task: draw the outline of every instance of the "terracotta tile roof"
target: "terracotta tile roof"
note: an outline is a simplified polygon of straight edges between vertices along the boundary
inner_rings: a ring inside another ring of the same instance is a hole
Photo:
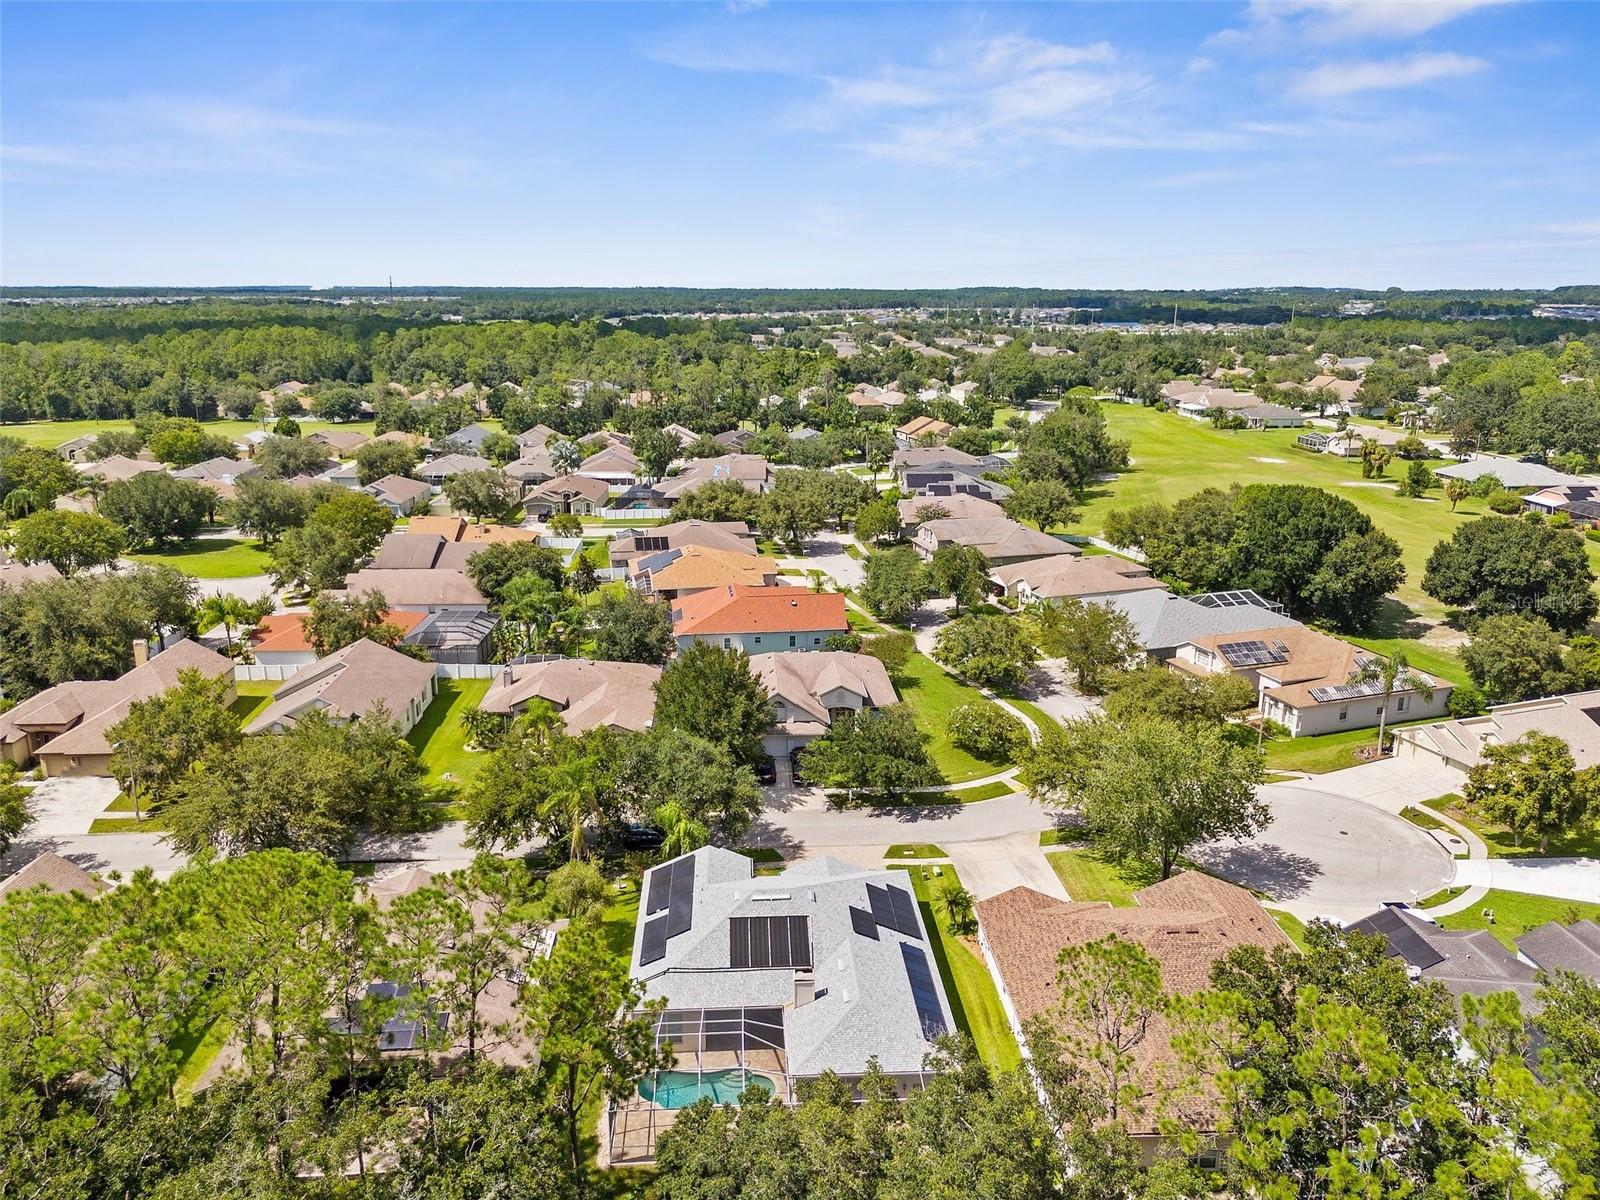
[[[896,428],[896,432],[910,438],[929,436],[943,437],[952,432],[955,427],[947,422],[927,416],[920,416]]]
[[[774,559],[694,545],[690,545],[643,557],[634,561],[648,576],[652,590],[660,591],[712,588],[733,585],[756,587],[775,585],[779,567]],[[656,560],[673,556],[671,561],[659,566],[646,566]]]
[[[312,649],[304,630],[305,613],[275,613],[264,617],[257,625],[251,636],[253,652],[304,652]],[[398,610],[389,610],[384,613],[384,621],[408,633],[429,614],[421,612]]]
[[[674,636],[835,630],[848,631],[844,596],[831,593],[811,593],[798,588],[729,586],[700,592],[677,601],[674,607]]]
[[[1060,1003],[1061,989],[1057,979],[1059,953],[1066,947],[1086,944],[1113,935],[1141,946],[1160,967],[1164,989],[1175,994],[1191,994],[1208,986],[1212,965],[1237,946],[1258,946],[1267,950],[1291,944],[1269,915],[1247,891],[1198,872],[1184,872],[1135,893],[1136,906],[1065,902],[1021,886],[976,904],[984,939],[1020,1019],[1051,1013]],[[1159,1014],[1151,1020],[1145,1039],[1132,1053],[1147,1103],[1174,1065],[1169,1026]],[[1130,1120],[1130,1132],[1153,1132],[1153,1111]]]

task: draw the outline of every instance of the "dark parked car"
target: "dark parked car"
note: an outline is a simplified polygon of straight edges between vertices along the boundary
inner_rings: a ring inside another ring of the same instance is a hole
[[[664,833],[659,827],[644,823],[630,823],[623,827],[618,837],[619,842],[628,849],[643,850],[652,850],[657,848],[664,842]]]
[[[764,756],[756,762],[755,772],[758,783],[764,786],[773,786],[776,782],[776,774],[775,761],[770,757]]]

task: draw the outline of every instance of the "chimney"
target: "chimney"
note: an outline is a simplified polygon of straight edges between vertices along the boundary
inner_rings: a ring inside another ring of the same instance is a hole
[[[794,973],[794,1007],[798,1009],[811,1003],[815,997],[815,979],[814,974],[811,970],[796,969]]]
[[[140,638],[132,640],[132,650],[133,666],[138,667],[144,665],[148,662],[150,657],[149,649],[149,643],[147,639]]]

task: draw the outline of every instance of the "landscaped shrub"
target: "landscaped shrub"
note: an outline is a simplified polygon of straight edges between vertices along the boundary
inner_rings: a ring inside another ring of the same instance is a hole
[[[1027,732],[1021,723],[997,705],[984,701],[974,701],[955,708],[949,718],[948,731],[954,745],[975,757],[988,761],[1006,761],[1022,751],[1028,744]]]
[[[1486,503],[1491,510],[1502,515],[1512,515],[1518,512],[1522,507],[1522,499],[1518,494],[1504,490],[1499,490],[1488,496]]]
[[[1470,682],[1464,682],[1454,687],[1447,701],[1447,710],[1452,717],[1459,719],[1480,715],[1486,711],[1486,701],[1478,687]]]

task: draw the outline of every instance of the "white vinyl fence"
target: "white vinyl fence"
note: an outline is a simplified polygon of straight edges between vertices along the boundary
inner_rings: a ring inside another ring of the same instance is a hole
[[[297,665],[263,664],[258,663],[248,664],[236,663],[234,669],[235,681],[284,681],[302,668]],[[502,669],[502,665],[493,663],[479,664],[434,663],[435,675],[441,678],[493,678]]]

